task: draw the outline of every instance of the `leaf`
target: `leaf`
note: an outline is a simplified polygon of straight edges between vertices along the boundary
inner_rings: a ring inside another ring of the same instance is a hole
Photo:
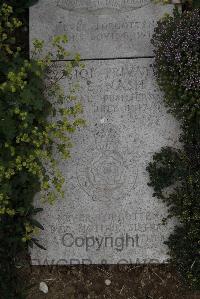
[[[45,246],[44,248],[41,244],[39,244],[37,239],[33,238],[32,239],[33,243],[38,247],[43,250],[46,250]]]
[[[32,248],[33,248],[33,241],[31,239],[28,243],[29,247]]]
[[[12,116],[6,115],[5,116],[1,118],[0,123],[0,134],[3,134],[8,139],[13,139],[15,137],[16,133],[16,125],[15,121],[10,117]]]
[[[34,215],[38,213],[43,211],[43,208],[35,208],[32,213],[32,215]]]
[[[42,229],[40,230],[44,230],[44,228],[37,220],[33,219],[30,220],[30,221],[32,225],[36,227]]]

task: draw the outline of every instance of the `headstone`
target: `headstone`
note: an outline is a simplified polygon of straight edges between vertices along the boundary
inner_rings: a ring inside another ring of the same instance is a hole
[[[70,40],[67,49],[73,53],[78,51],[83,59],[109,58],[132,57],[144,57],[153,55],[153,50],[150,41],[157,22],[164,14],[172,11],[173,5],[159,5],[153,4],[151,0],[62,0],[58,1],[52,0],[40,0],[39,3],[31,8],[30,19],[30,39],[37,38],[45,40],[47,45],[46,49],[50,51],[50,42],[53,36],[57,35],[66,34]]]
[[[44,205],[44,210],[38,218],[45,229],[39,236],[40,242],[47,250],[43,251],[38,248],[34,248],[31,254],[32,264],[108,264],[161,263],[167,260],[167,249],[163,242],[168,236],[173,228],[173,223],[169,222],[166,226],[162,226],[162,218],[167,215],[167,207],[156,198],[152,197],[153,191],[147,184],[149,179],[146,167],[151,160],[154,153],[160,150],[164,146],[177,146],[179,132],[177,123],[171,115],[167,114],[162,97],[153,74],[153,61],[150,40],[156,21],[166,12],[170,12],[173,6],[164,6],[152,4],[149,0],[41,0],[30,10],[30,39],[37,38],[45,39],[48,46],[52,35],[65,33],[69,35],[70,49],[79,52],[82,57],[92,61],[85,61],[85,69],[75,69],[70,80],[61,82],[66,90],[75,82],[79,82],[80,88],[78,95],[83,105],[87,126],[80,129],[74,136],[74,146],[71,152],[72,159],[60,162],[60,168],[66,180],[65,189],[65,200],[59,200],[52,206]],[[58,72],[63,63],[58,61],[56,67]],[[41,203],[36,200],[36,205],[41,206]]]
[[[75,146],[72,151],[72,158],[67,161],[62,161],[60,166],[66,179],[65,193],[66,197],[64,201],[58,201],[53,207],[45,206],[40,220],[45,228],[40,237],[40,242],[46,247],[47,251],[36,249],[32,252],[32,261],[37,264],[54,263],[66,264],[71,263],[117,263],[124,262],[129,263],[162,262],[167,259],[166,248],[163,244],[172,228],[171,224],[167,226],[161,226],[162,219],[166,214],[166,209],[162,203],[152,196],[152,189],[147,186],[148,178],[146,167],[151,159],[154,152],[159,151],[162,146],[174,146],[177,142],[177,125],[174,119],[167,114],[162,102],[162,97],[155,83],[152,68],[153,59],[125,59],[112,61],[93,61],[87,62],[84,70],[75,70],[71,82],[80,81],[80,97],[84,107],[84,117],[87,121],[87,126],[79,131],[74,139]],[[61,63],[57,62],[58,71]],[[65,84],[66,90],[69,87]]]

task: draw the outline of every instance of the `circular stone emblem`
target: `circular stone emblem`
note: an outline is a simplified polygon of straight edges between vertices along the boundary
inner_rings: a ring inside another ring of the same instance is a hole
[[[123,155],[120,151],[118,146],[116,149],[110,145],[112,145],[111,139],[109,143],[105,142],[103,145],[99,146],[96,144],[88,147],[83,158],[79,162],[77,168],[77,175],[78,183],[81,188],[85,192],[94,200],[101,200],[106,201],[114,199],[121,199],[125,197],[129,194],[130,190],[134,188],[136,183],[137,173],[136,167],[133,163],[131,158],[128,154],[123,151]]]

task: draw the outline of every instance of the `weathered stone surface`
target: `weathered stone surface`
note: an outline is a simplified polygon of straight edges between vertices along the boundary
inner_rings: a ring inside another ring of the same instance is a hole
[[[30,9],[30,39],[39,38],[47,42],[47,49],[49,49],[50,41],[54,35],[66,34],[69,39],[69,46],[67,49],[73,53],[76,52],[80,53],[82,58],[87,58],[91,59],[100,58],[138,57],[151,56],[153,52],[150,40],[158,19],[162,17],[164,13],[172,11],[173,5],[157,5],[152,3],[151,0],[57,0],[40,0],[38,4],[34,6]]]
[[[163,244],[173,226],[171,222],[168,226],[161,226],[162,217],[166,215],[166,207],[156,198],[151,197],[153,190],[147,186],[148,178],[146,167],[151,159],[154,152],[158,151],[164,146],[175,146],[178,141],[178,129],[176,121],[167,113],[162,101],[162,96],[156,85],[151,65],[153,59],[125,59],[109,61],[88,61],[84,70],[78,70],[74,72],[71,82],[80,81],[80,97],[84,107],[84,117],[87,121],[87,126],[79,130],[74,138],[75,146],[72,150],[72,159],[67,161],[61,161],[60,166],[66,179],[65,191],[66,195],[65,200],[59,200],[53,207],[45,205],[39,220],[44,225],[45,229],[40,236],[40,242],[47,248],[47,252],[36,248],[32,252],[32,264],[61,264],[92,263],[96,264],[109,263],[130,263],[163,262],[167,259],[166,248]],[[63,82],[67,90],[68,86]]]

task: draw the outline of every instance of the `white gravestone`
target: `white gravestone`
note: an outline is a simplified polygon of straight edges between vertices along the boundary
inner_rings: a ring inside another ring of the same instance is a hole
[[[66,34],[70,40],[67,49],[73,53],[76,52],[80,53],[82,58],[86,59],[107,58],[134,57],[153,56],[153,49],[150,41],[157,22],[165,13],[169,13],[174,9],[172,5],[164,5],[153,4],[151,0],[40,0],[38,4],[32,7],[30,11],[30,39],[38,38],[46,41],[46,50],[51,50],[50,43],[53,36],[57,35]]]
[[[70,82],[63,81],[63,85],[68,91],[68,84],[79,81],[80,85],[79,97],[84,107],[84,117],[87,122],[87,126],[79,130],[74,136],[74,147],[71,152],[72,156],[70,160],[60,162],[60,167],[66,179],[64,200],[58,200],[54,206],[44,205],[44,212],[39,216],[39,220],[44,226],[45,230],[40,235],[40,242],[47,250],[43,251],[35,247],[32,253],[32,264],[40,264],[103,264],[165,262],[167,258],[167,249],[163,242],[168,236],[173,227],[172,222],[165,226],[161,224],[163,217],[167,214],[165,205],[156,198],[152,197],[153,190],[147,184],[149,179],[146,168],[154,153],[158,151],[164,146],[175,146],[178,142],[178,134],[177,123],[166,111],[163,104],[162,96],[156,84],[152,69],[153,59],[147,58],[145,59],[123,59],[86,62],[85,70],[75,70]],[[58,69],[63,62],[57,62]],[[41,206],[41,202],[36,202],[36,206]]]

